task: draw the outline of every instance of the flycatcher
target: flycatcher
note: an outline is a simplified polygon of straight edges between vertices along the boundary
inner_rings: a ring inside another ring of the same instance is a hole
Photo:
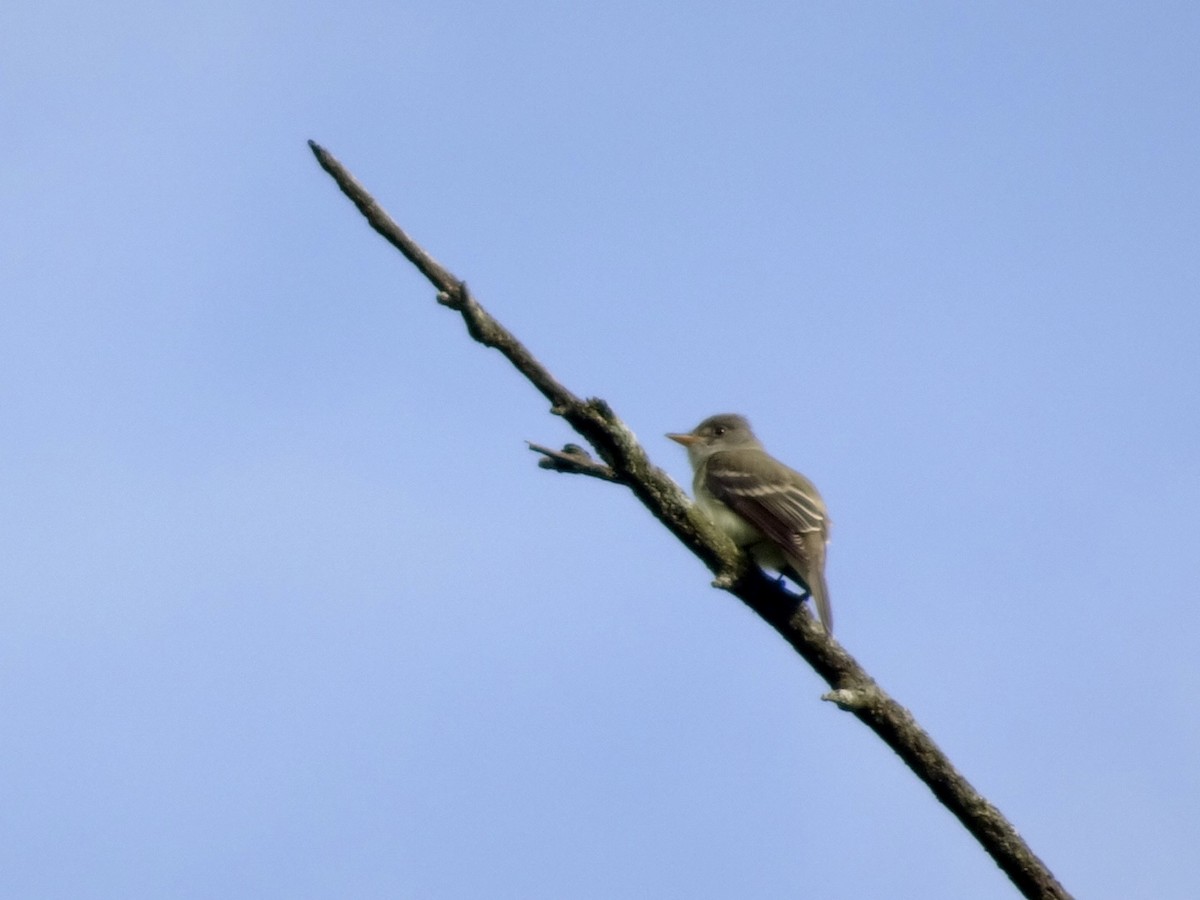
[[[776,570],[798,582],[813,600],[820,620],[828,633],[832,633],[832,618],[824,572],[830,522],[826,507],[815,486],[806,477],[770,456],[751,430],[748,420],[741,415],[722,414],[709,417],[689,433],[666,435],[686,447],[694,473],[693,491],[698,507],[760,566]]]

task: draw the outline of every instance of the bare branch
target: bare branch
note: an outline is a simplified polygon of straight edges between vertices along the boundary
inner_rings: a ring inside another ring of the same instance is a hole
[[[833,689],[824,697],[855,716],[889,745],[988,852],[1026,898],[1069,898],[1069,894],[998,810],[972,787],[905,708],[887,695],[847,651],[817,623],[802,602],[749,563],[739,549],[694,508],[677,484],[652,463],[633,435],[603,400],[578,398],[559,383],[526,348],[475,301],[464,284],[411,239],[331,154],[310,140],[309,145],[321,165],[366,218],[369,224],[415,265],[436,288],[438,302],[460,313],[471,336],[483,345],[497,349],[551,402],[551,412],[561,416],[592,446],[607,466],[596,462],[584,452],[555,451],[530,443],[530,448],[543,455],[542,467],[601,478],[626,485],[648,509],[717,576],[713,584],[734,594],[777,631]]]
[[[550,470],[564,473],[585,475],[616,483],[623,483],[622,479],[617,476],[611,468],[595,461],[587,451],[575,444],[566,444],[560,452],[531,442],[527,442],[528,447],[535,452],[542,454],[544,458],[539,461],[539,467]]]

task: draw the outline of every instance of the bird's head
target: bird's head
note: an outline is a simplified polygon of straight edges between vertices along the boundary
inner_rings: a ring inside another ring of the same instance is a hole
[[[699,463],[716,451],[744,448],[757,448],[761,446],[753,433],[749,421],[743,416],[736,414],[717,414],[706,419],[688,433],[670,433],[666,435],[670,439],[685,446],[693,464]]]

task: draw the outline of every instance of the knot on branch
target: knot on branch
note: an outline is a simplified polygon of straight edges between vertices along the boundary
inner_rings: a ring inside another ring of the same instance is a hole
[[[470,301],[470,296],[465,282],[458,281],[450,289],[439,291],[436,296],[438,303],[451,309],[458,311],[465,309]]]
[[[871,685],[839,688],[822,695],[821,700],[831,702],[844,711],[859,712],[866,710],[874,706],[878,699],[878,690]]]
[[[835,704],[844,711],[856,711],[864,708],[866,704],[866,697],[864,692],[852,689],[840,689],[823,694],[821,699]]]
[[[587,400],[587,406],[598,414],[602,420],[609,424],[616,424],[618,420],[616,415],[609,404],[604,399],[592,397]]]

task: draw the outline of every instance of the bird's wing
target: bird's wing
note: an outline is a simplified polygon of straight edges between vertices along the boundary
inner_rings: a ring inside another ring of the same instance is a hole
[[[758,449],[737,449],[717,452],[708,459],[705,472],[705,485],[711,494],[755,526],[769,539],[784,549],[793,544],[798,536],[816,531],[824,540],[828,534],[828,514],[818,492],[808,479]]]

